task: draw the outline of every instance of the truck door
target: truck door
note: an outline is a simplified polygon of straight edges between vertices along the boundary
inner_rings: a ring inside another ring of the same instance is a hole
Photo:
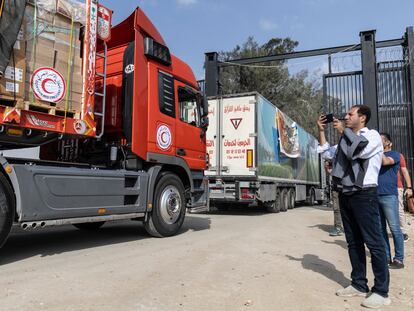
[[[255,96],[245,96],[241,97],[227,98],[222,99],[220,125],[221,137],[221,164],[220,171],[222,176],[251,176],[255,175],[254,167],[256,150],[255,149],[255,130],[256,119],[255,115],[256,105]]]
[[[206,138],[207,152],[209,159],[209,166],[205,173],[208,176],[213,176],[218,174],[218,170],[219,164],[218,160],[220,153],[220,144],[219,146],[220,140],[218,131],[219,127],[218,125],[219,119],[219,115],[220,99],[212,99],[208,101],[208,111],[209,125],[206,134]]]
[[[192,170],[204,170],[206,162],[205,140],[204,135],[202,135],[200,111],[202,103],[195,90],[181,82],[176,80],[175,83],[175,88],[177,103],[176,107],[177,111],[176,136],[176,155],[183,158]]]

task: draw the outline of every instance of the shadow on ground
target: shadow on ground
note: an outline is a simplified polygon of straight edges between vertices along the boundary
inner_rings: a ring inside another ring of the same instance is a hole
[[[200,214],[226,215],[249,216],[261,216],[269,214],[263,206],[253,205],[249,205],[241,203],[240,204],[232,203],[224,204],[220,206],[210,206],[210,211],[206,212],[201,212]],[[294,208],[296,209],[304,207],[305,208],[312,208],[320,210],[332,210],[326,207],[318,206],[314,206],[298,205]],[[282,211],[278,212],[282,214],[290,210],[284,212]]]
[[[314,224],[316,225],[308,226],[308,228],[317,228],[328,233],[335,227],[333,225],[321,224]]]
[[[181,233],[188,231],[188,230],[197,231],[207,230],[210,229],[211,223],[211,219],[207,217],[204,214],[201,218],[195,214],[196,215],[189,215],[187,214],[182,228],[180,232]]]
[[[230,215],[245,216],[262,216],[268,214],[268,213],[263,207],[259,206],[249,206],[245,204],[239,204],[241,205],[233,204],[227,204],[220,207],[211,206],[210,211],[203,213],[207,215],[209,214],[216,215],[227,215],[232,216]]]
[[[336,269],[335,265],[330,262],[324,260],[313,254],[306,254],[301,258],[294,257],[286,254],[286,256],[289,260],[301,262],[303,268],[320,274],[333,281],[344,287],[348,286],[350,284],[350,280],[343,274],[343,272]]]
[[[347,242],[344,240],[338,240],[330,241],[322,240],[322,242],[330,245],[337,245],[341,247],[346,250],[348,250]]]
[[[311,207],[311,208],[324,211],[328,211],[332,212],[332,208],[330,207],[325,206],[327,205],[315,205],[311,206],[307,206],[307,207]]]
[[[85,231],[77,229],[72,226],[49,227],[32,231],[24,231],[19,228],[14,228],[6,243],[0,251],[0,265],[7,264],[35,256],[39,256],[44,257],[69,252],[134,241],[144,240],[152,237],[148,235],[142,223],[138,221],[122,221],[116,222],[108,223],[98,230],[94,231]],[[212,221],[208,218],[196,217],[187,215],[184,224],[178,234],[182,234],[191,230],[195,231],[208,230]]]

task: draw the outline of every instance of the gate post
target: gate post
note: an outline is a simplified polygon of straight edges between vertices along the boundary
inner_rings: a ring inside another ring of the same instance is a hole
[[[208,96],[217,96],[219,92],[219,78],[218,57],[218,53],[216,52],[208,52],[210,53],[205,53],[205,94]]]
[[[405,39],[404,59],[406,68],[407,77],[408,99],[410,102],[409,106],[411,110],[411,118],[409,118],[411,123],[408,128],[414,128],[413,121],[414,123],[414,34],[413,27],[411,26],[406,28]],[[412,173],[414,170],[414,165],[413,161],[414,155],[411,147],[411,154],[407,154],[410,171]],[[409,133],[408,136],[411,142],[412,133]]]
[[[369,124],[370,128],[378,130],[379,129],[378,114],[377,82],[377,70],[376,57],[375,34],[375,30],[366,31],[360,32],[361,48],[361,52],[363,83],[363,104],[369,106],[371,110],[371,119]]]
[[[414,120],[414,36],[413,27],[411,26],[406,28],[406,48],[404,57],[406,62],[408,62],[409,86],[410,91],[409,94],[409,98],[411,102],[411,106],[412,120]]]

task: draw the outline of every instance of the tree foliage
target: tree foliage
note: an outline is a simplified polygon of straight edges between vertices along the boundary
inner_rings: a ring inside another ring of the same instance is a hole
[[[221,67],[220,81],[223,94],[231,94],[256,91],[260,93],[309,132],[316,136],[317,132],[315,124],[316,120],[322,109],[323,101],[323,97],[320,79],[309,79],[308,71],[304,70],[292,75],[289,72],[286,61],[274,61],[270,62],[262,63],[251,65]],[[235,59],[274,55],[292,52],[298,46],[298,42],[287,38],[273,38],[263,45],[259,45],[253,37],[249,37],[241,46],[237,45],[233,50],[219,52],[219,59],[223,62],[230,62]]]

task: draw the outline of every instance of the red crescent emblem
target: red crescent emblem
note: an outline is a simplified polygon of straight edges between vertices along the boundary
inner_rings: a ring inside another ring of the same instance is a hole
[[[55,83],[52,79],[48,78],[47,78],[43,80],[41,84],[41,89],[42,87],[43,91],[49,94],[52,94],[53,92],[48,91],[46,87],[46,83],[48,83],[50,81],[54,83],[55,85]]]
[[[166,142],[165,137],[166,133],[164,131],[161,135],[161,139],[163,143],[166,143],[167,141]]]

